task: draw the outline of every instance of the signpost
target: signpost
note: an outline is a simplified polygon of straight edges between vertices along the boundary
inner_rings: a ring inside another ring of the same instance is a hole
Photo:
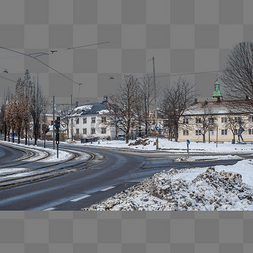
[[[189,158],[189,148],[190,142],[187,138],[187,152]]]

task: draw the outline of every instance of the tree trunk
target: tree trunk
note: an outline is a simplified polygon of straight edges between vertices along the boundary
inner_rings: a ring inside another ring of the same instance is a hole
[[[175,137],[175,141],[178,142],[178,125],[176,121],[174,124],[175,125],[174,130],[175,128],[175,134],[174,132]]]
[[[203,143],[205,143],[205,132],[203,135]]]
[[[14,131],[12,131],[12,141],[14,144]]]
[[[20,130],[18,133],[18,144],[20,144],[20,140],[21,132]]]
[[[6,141],[7,137],[7,131],[6,122],[4,122],[4,141]]]

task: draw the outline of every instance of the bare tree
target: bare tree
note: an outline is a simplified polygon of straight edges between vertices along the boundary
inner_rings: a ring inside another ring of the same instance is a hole
[[[111,95],[107,105],[108,110],[112,120],[115,121],[114,125],[116,125],[121,131],[125,133],[126,137],[126,143],[128,143],[129,139],[130,130],[133,129],[136,124],[138,116],[137,115],[136,109],[140,101],[140,97],[139,90],[140,86],[138,79],[131,75],[125,75],[119,89],[115,95]]]
[[[154,91],[153,74],[148,73],[144,73],[140,81],[140,92],[142,103],[142,119],[141,121],[143,122],[145,129],[145,134],[147,137],[151,129],[151,123],[149,115],[151,107],[153,103],[154,99]],[[156,84],[157,92],[159,89],[159,83]]]
[[[220,78],[224,84],[224,89],[227,97],[231,102],[231,106],[233,101],[237,106],[240,102],[240,108],[244,107],[249,108],[252,112],[253,86],[253,42],[243,42],[234,46],[233,50],[228,56],[226,69],[223,72]]]
[[[169,88],[169,87],[165,88],[164,92],[164,96],[161,102],[160,109],[163,113],[165,118],[173,127],[174,136],[176,141],[178,140],[178,136],[179,120],[182,115],[192,102],[195,96],[195,92],[194,90],[195,84],[193,84],[185,78],[179,77],[179,78],[176,83],[175,81],[173,86]]]
[[[206,139],[206,133],[209,131],[214,130],[215,124],[215,118],[212,112],[212,109],[208,104],[206,100],[203,105],[203,112],[198,119],[200,121],[198,125],[199,129],[201,132],[203,139],[203,143],[205,143]]]

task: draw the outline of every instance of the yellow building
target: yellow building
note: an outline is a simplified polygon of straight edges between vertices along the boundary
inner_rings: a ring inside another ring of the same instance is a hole
[[[187,139],[193,142],[217,142],[237,142],[239,136],[241,142],[253,142],[253,110],[242,110],[242,108],[237,108],[232,107],[233,101],[224,101],[221,95],[219,82],[216,79],[215,88],[211,101],[198,102],[197,100],[188,108],[180,119],[179,124],[179,142],[186,142]]]

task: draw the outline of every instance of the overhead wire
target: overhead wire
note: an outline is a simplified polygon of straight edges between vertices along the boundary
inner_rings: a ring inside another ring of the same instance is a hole
[[[74,83],[79,85],[80,84],[76,82],[70,78],[53,68],[49,66],[49,65],[38,59],[36,58],[42,55],[49,55],[49,53],[47,52],[38,52],[30,54],[22,53],[15,50],[11,49],[1,46],[0,47],[0,48],[22,55],[29,57],[36,60],[42,64],[46,66],[57,73]],[[106,41],[108,42],[103,42],[92,44],[81,46],[73,47],[65,49],[63,49],[59,50],[60,51],[74,49],[78,48],[91,46],[96,45],[108,43],[110,43],[110,41]],[[39,54],[36,56],[30,56],[33,54]],[[58,53],[58,49],[57,51]]]

